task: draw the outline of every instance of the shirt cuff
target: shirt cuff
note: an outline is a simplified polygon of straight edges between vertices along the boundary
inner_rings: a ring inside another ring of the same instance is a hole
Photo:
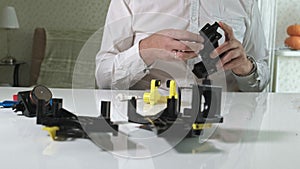
[[[135,71],[140,72],[142,71],[143,72],[148,69],[148,67],[140,55],[139,48],[139,43],[135,43],[137,44],[134,44],[130,51],[128,51],[132,53],[128,55],[133,57],[130,57],[130,58],[131,67],[132,65],[135,69]],[[132,73],[134,73],[133,71]]]
[[[124,52],[120,53],[114,64],[115,64],[115,72],[113,77],[112,78],[112,86],[114,86],[114,88],[122,89],[126,89],[133,85],[141,79],[147,74],[147,66],[144,62],[139,53],[139,47],[138,43],[134,45],[131,48]]]
[[[248,59],[252,62],[253,66],[254,66],[249,75],[243,76],[236,75],[234,72],[232,72],[236,79],[239,87],[241,91],[256,91],[259,87],[259,82],[260,80],[258,74],[256,61],[252,58],[254,57],[248,57]]]
[[[233,73],[237,81],[239,86],[240,86],[240,89],[244,91],[243,89],[246,89],[250,87],[253,88],[258,87],[258,85],[259,79],[257,75],[257,71],[256,71],[251,74],[247,76],[239,76]]]

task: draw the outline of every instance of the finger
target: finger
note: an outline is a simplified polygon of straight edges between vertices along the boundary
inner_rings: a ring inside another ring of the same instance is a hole
[[[165,58],[164,57],[160,59],[165,60],[178,60],[176,61],[180,60],[184,60],[187,55],[183,53],[185,52],[172,51],[168,51],[166,52],[168,56],[169,57]]]
[[[223,69],[226,70],[231,70],[237,67],[237,65],[238,67],[241,62],[241,60],[240,62],[241,58],[237,58],[232,60],[231,61],[226,63],[226,64],[223,65]]]
[[[241,54],[240,50],[236,49],[237,50],[232,50],[227,53],[227,56],[229,61],[239,58],[239,57],[243,55]]]
[[[180,60],[185,61],[193,58],[199,56],[194,52],[182,52],[178,51],[176,54],[177,59]]]
[[[173,40],[172,42],[167,45],[167,50],[172,50],[170,51],[174,50],[184,52],[189,52],[200,53],[198,52],[204,48],[202,47],[204,47],[202,43],[200,43],[184,41]]]
[[[162,34],[175,39],[185,41],[195,42],[202,43],[204,42],[204,38],[198,34],[193,33],[188,31],[183,30],[171,29],[166,29],[168,30],[164,30],[163,29]]]
[[[176,51],[165,51],[166,56],[164,56],[159,59],[164,60],[172,61],[179,60],[178,56],[178,52]]]
[[[223,44],[216,48],[214,52],[212,52],[211,57],[214,58],[217,56],[222,54],[226,52],[227,51],[234,50],[241,47],[241,45],[239,41],[235,40],[230,40],[232,41],[227,41],[223,43]]]
[[[216,66],[218,68],[222,67],[223,65],[223,67],[234,60],[238,59],[241,54],[238,50],[234,50],[227,52],[227,54],[221,58],[221,59]]]
[[[176,40],[173,39],[173,40],[166,44],[166,49],[172,51],[191,51],[191,49],[184,43],[180,41]]]
[[[222,30],[224,31],[226,39],[227,40],[235,39],[234,35],[233,30],[230,26],[223,22],[219,22],[219,24]]]
[[[203,43],[199,43],[186,41],[181,41],[182,43],[186,45],[186,46],[190,49],[182,52],[190,52],[199,53],[204,47]]]
[[[213,59],[218,57],[221,56],[221,52],[220,54],[219,51],[217,51],[216,49],[214,50],[210,53],[210,57],[213,58]]]

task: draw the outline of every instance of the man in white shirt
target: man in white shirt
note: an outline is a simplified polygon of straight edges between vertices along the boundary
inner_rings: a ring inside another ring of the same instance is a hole
[[[163,0],[112,0],[109,8],[104,29],[101,49],[96,57],[96,77],[98,88],[136,89],[145,88],[150,83],[150,79],[155,78],[159,79],[167,76],[172,72],[164,72],[151,67],[158,61],[170,62],[175,61],[182,61],[188,65],[191,70],[193,65],[201,60],[201,56],[198,56],[198,52],[203,50],[203,39],[198,32],[206,23],[220,22],[219,23],[224,33],[222,42],[218,48],[216,48],[211,57],[223,54],[221,61],[217,63],[216,67],[225,71],[224,77],[216,75],[211,75],[212,79],[221,79],[226,82],[228,91],[261,91],[265,88],[269,81],[269,70],[267,62],[268,57],[264,35],[261,24],[258,8],[255,0]]]

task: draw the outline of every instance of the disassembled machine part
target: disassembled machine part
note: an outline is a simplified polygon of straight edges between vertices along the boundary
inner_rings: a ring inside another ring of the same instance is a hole
[[[57,139],[72,137],[88,138],[89,132],[110,132],[114,135],[118,135],[118,125],[113,124],[110,120],[110,114],[106,114],[107,110],[101,111],[101,115],[98,117],[77,116],[62,107],[63,100],[58,98],[52,98],[52,93],[47,87],[40,85],[34,87],[32,91],[24,91],[18,93],[18,104],[14,105],[13,110],[17,112],[21,111],[23,116],[30,117],[36,117],[36,124],[45,126],[43,129],[49,132],[49,134],[54,140]],[[102,103],[102,109],[107,108],[109,103]]]

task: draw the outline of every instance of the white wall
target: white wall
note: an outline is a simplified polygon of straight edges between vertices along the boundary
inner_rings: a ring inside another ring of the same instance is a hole
[[[284,41],[287,36],[286,29],[288,25],[295,24],[295,23],[300,24],[300,14],[299,16],[300,10],[300,5],[299,0],[277,0],[277,22],[276,41],[276,47],[283,47],[284,45]]]

